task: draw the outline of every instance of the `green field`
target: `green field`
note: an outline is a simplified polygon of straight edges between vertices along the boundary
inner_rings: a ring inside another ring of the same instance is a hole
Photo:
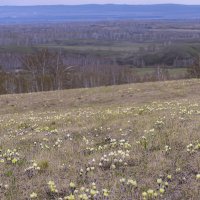
[[[185,68],[166,68],[166,69],[169,73],[170,77],[176,78],[177,77],[185,77],[183,76],[187,74],[187,69]],[[135,70],[133,67],[133,71],[134,69],[135,71],[139,76],[145,76],[147,74],[151,74],[155,72],[156,68],[157,67],[147,67],[149,68],[143,67],[145,68],[135,68]]]
[[[42,45],[42,47],[55,48],[59,49],[61,48],[65,50],[80,51],[80,52],[85,51],[110,51],[114,53],[120,52],[121,53],[135,53],[140,50],[139,49],[143,47],[144,48],[151,44],[134,43],[126,42],[119,42],[113,43],[115,42],[105,43],[99,44],[95,42],[93,43],[88,43],[90,42],[83,44],[85,43],[80,44],[82,43],[72,45],[71,42],[67,42],[70,44],[60,45],[51,44],[47,45]]]

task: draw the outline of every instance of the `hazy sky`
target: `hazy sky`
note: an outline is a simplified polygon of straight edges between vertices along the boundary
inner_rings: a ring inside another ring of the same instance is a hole
[[[111,3],[130,4],[152,4],[165,3],[169,3],[188,4],[200,4],[200,0],[0,0],[0,5],[42,5],[61,4],[69,4],[67,5],[82,4],[97,3],[102,4]]]

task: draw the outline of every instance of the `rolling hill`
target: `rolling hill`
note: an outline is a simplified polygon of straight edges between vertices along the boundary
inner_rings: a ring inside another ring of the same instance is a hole
[[[27,199],[64,199],[68,200],[79,199],[107,199],[111,200],[132,199],[177,199],[199,199],[200,169],[200,142],[199,138],[200,116],[200,96],[199,92],[200,80],[188,80],[148,83],[72,90],[0,96],[0,170],[1,182],[0,199],[18,200]]]
[[[182,19],[200,19],[200,6],[191,6],[171,4],[153,5],[114,5],[116,4],[97,5],[84,5],[70,6],[65,5],[45,6],[0,6],[0,24],[21,23],[37,23],[52,22],[75,21],[93,21],[116,20],[121,20],[144,19],[155,19],[159,20]]]

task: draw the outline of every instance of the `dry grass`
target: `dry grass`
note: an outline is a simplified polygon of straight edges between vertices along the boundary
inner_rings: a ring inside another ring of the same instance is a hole
[[[200,80],[184,80],[166,82],[138,84],[118,86],[50,92],[16,95],[6,95],[0,97],[0,132],[1,136],[0,145],[1,149],[0,158],[0,199],[16,200],[33,199],[72,199],[114,200],[153,199],[182,200],[191,199],[198,200],[200,196],[200,142]]]

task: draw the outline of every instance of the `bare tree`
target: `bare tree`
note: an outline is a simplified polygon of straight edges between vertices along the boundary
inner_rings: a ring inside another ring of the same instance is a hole
[[[198,56],[195,60],[193,65],[190,67],[188,69],[189,76],[193,78],[200,78],[200,55],[198,55]]]
[[[66,66],[63,61],[63,59],[61,53],[54,52],[47,49],[43,49],[39,51],[37,51],[33,54],[29,55],[26,55],[22,60],[23,65],[23,69],[27,72],[32,76],[32,82],[33,88],[36,92],[37,91],[58,90],[70,87],[68,84],[69,78],[73,67],[71,66]]]

